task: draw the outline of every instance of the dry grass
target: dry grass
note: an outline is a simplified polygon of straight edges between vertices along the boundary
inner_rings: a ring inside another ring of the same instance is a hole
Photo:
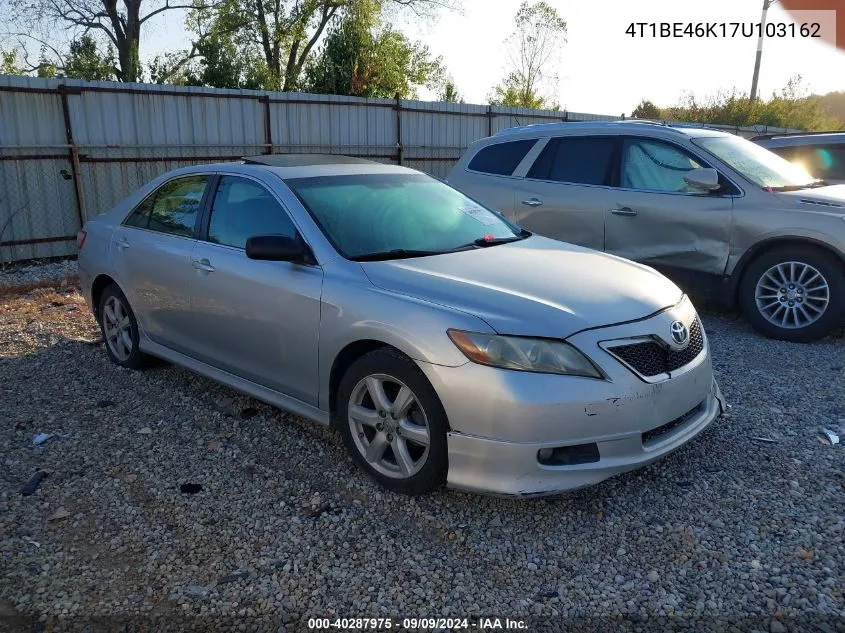
[[[48,289],[64,291],[69,288],[79,288],[79,280],[78,275],[73,274],[60,279],[51,279],[41,280],[20,284],[8,285],[0,284],[0,300],[18,297],[32,292],[37,290]]]
[[[52,346],[62,339],[91,340],[99,337],[99,329],[79,290],[75,278],[66,278],[58,283],[54,282],[50,285],[43,283],[0,288],[0,357],[12,357],[29,353],[34,349]]]

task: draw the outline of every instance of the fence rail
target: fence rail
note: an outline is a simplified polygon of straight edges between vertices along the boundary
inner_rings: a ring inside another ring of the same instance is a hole
[[[393,99],[368,99],[352,97],[117,83],[0,76],[0,262],[73,254],[76,230],[89,218],[113,206],[138,187],[165,171],[186,165],[236,160],[245,155],[298,152],[347,154],[412,167],[443,178],[471,142],[512,126],[559,121],[619,120],[620,116]],[[746,135],[785,131],[778,128],[721,128]]]

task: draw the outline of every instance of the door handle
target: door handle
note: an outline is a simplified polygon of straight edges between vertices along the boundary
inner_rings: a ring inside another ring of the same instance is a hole
[[[626,216],[630,217],[637,216],[637,211],[633,210],[628,207],[623,207],[621,208],[617,208],[611,209],[611,213],[622,216]]]
[[[522,205],[533,207],[542,206],[544,202],[535,197],[533,197],[522,201]]]
[[[208,272],[214,272],[215,268],[211,265],[208,259],[204,259],[200,260],[195,260],[192,262],[192,266],[199,271]]]
[[[130,243],[128,241],[125,237],[120,237],[117,242],[117,246],[121,249],[125,249],[130,247]]]

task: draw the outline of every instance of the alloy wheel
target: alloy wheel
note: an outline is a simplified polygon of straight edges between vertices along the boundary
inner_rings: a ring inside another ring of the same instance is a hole
[[[798,261],[788,261],[776,264],[763,273],[755,286],[755,300],[758,311],[768,321],[778,327],[788,329],[800,329],[815,323],[826,311],[830,302],[830,288],[828,282],[820,271],[811,265]]]
[[[413,391],[400,380],[385,374],[373,374],[361,379],[352,391],[348,406],[348,422],[355,446],[368,463],[378,472],[388,477],[402,479],[411,477],[422,469],[428,459],[430,446],[430,432],[426,414]]]
[[[118,361],[125,362],[133,352],[132,327],[128,312],[122,301],[117,296],[111,296],[106,301],[103,311],[103,327],[105,340],[111,352]]]

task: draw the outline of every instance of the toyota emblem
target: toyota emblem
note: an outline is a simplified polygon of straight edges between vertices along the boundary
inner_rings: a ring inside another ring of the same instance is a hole
[[[678,345],[683,345],[687,342],[689,334],[686,326],[680,321],[674,321],[670,327],[671,335],[674,342]]]

